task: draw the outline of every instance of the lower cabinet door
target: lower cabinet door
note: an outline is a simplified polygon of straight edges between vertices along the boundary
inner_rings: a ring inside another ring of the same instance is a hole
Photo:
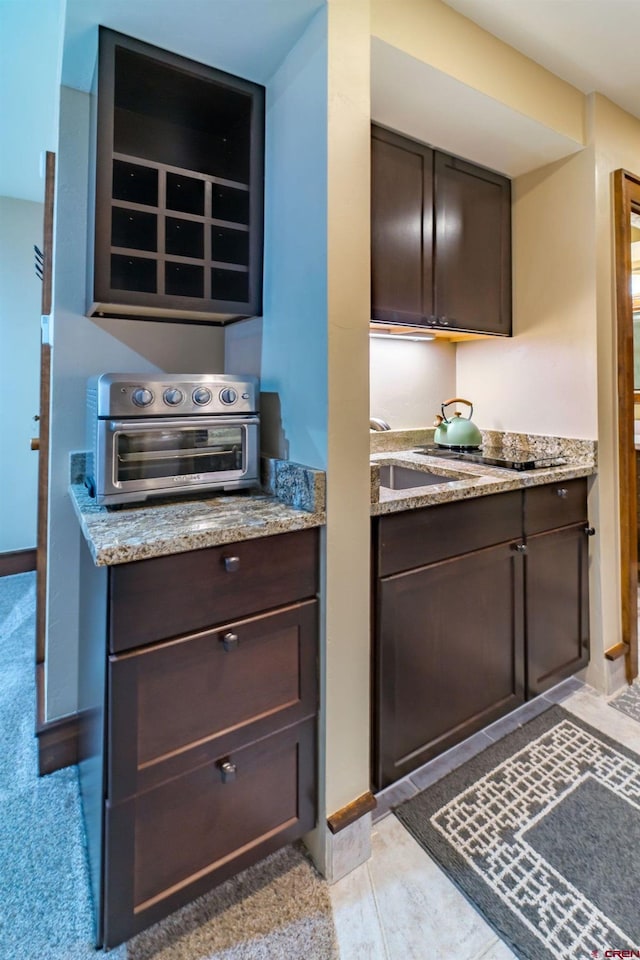
[[[536,696],[588,664],[589,655],[588,538],[585,531],[586,524],[575,525],[527,538],[526,571],[527,646],[526,671],[528,697]]]
[[[313,828],[316,820],[316,730],[314,719],[287,729],[199,767],[118,804],[106,804],[105,828],[104,947],[115,946],[254,862]]]
[[[374,786],[380,790],[524,702],[523,571],[522,559],[507,543],[379,580],[375,668]]]

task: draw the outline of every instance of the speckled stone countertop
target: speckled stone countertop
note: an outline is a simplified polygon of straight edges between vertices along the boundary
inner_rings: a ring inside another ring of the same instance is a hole
[[[596,443],[590,441],[528,435],[509,434],[499,435],[503,446],[529,450],[537,455],[563,456],[568,462],[561,466],[523,471],[479,464],[471,462],[446,460],[414,452],[413,445],[433,442],[433,431],[425,430],[418,435],[411,430],[410,438],[411,448],[403,449],[401,444],[406,443],[408,431],[388,432],[372,435],[371,471],[371,515],[380,515],[545,484],[589,476],[596,474]],[[392,490],[380,485],[380,465],[395,464],[443,476],[443,484],[435,482],[423,487],[414,487],[403,490]],[[487,434],[482,436],[485,443],[489,437],[495,442],[497,433]]]
[[[265,474],[264,492],[249,491],[190,499],[152,500],[140,505],[126,505],[115,509],[96,505],[72,468],[72,482],[69,489],[72,503],[95,563],[100,567],[182,552],[324,525],[324,472],[279,461],[269,463],[263,470]]]

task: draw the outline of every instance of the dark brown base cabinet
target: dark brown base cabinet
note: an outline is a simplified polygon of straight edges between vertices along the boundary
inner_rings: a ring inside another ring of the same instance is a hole
[[[560,485],[548,485],[381,517],[374,527],[375,621],[373,684],[373,786],[380,790],[586,665],[588,661],[588,548],[585,480],[573,480]]]
[[[91,868],[98,945],[115,946],[269,853],[313,828],[316,821],[316,718],[318,703],[318,533],[310,530],[99,569],[85,550],[82,566],[82,639],[79,698],[89,718],[84,732],[80,776]]]
[[[567,483],[537,487],[524,492],[524,530],[527,550],[524,556],[526,580],[526,663],[527,697],[536,696],[586,666],[589,659],[588,535],[594,532],[587,524],[586,493],[586,480],[574,480]]]

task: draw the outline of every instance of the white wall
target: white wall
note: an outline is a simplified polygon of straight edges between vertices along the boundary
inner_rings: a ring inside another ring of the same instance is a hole
[[[583,143],[585,130],[583,96],[580,91],[489,33],[440,0],[371,0],[372,34],[391,46],[400,49],[411,57],[430,66],[502,105],[524,120],[530,120],[576,143]],[[514,115],[514,122],[520,127],[520,120]],[[464,124],[464,117],[458,117],[459,123]]]
[[[223,331],[217,327],[122,319],[89,320],[84,314],[86,302],[85,275],[88,183],[89,95],[62,86],[60,105],[60,125],[57,168],[55,239],[52,380],[51,453],[48,607],[46,663],[46,717],[48,721],[77,710],[78,588],[78,560],[81,541],[80,530],[68,496],[69,451],[85,449],[85,391],[87,378],[98,373],[125,371],[209,372],[222,370],[224,359]]]
[[[39,434],[38,426],[32,419],[39,412],[41,283],[35,275],[33,245],[37,244],[42,250],[43,204],[0,196],[0,464],[0,552],[33,548],[36,544],[38,454],[30,450],[30,438]]]
[[[446,400],[456,396],[456,345],[443,341],[415,342],[372,338],[370,342],[370,413],[372,417],[379,417],[388,422],[392,429],[431,427],[435,416],[440,413],[440,406]],[[474,419],[482,428],[486,425],[474,415]]]
[[[591,439],[598,437],[597,406],[596,265],[595,226],[595,165],[593,148],[586,148],[580,153],[520,177],[513,182],[513,338],[464,342],[457,345],[457,390],[476,404],[474,418],[484,428]]]
[[[321,811],[331,815],[370,789],[370,627],[370,546],[369,385],[368,333],[370,310],[370,34],[368,0],[328,0],[328,249],[327,272],[328,314],[328,441],[325,614],[326,618],[326,716],[320,720],[326,727],[325,787],[321,792]],[[335,864],[325,863],[330,876],[334,875]]]
[[[265,183],[265,248],[263,317],[226,328],[226,371],[252,373],[261,376],[263,436],[263,451],[319,468],[327,467],[327,222],[327,89],[326,12],[320,11],[267,84]]]

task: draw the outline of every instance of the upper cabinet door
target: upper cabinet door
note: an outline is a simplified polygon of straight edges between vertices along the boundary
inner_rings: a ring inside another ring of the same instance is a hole
[[[510,181],[502,176],[451,156],[437,152],[435,156],[435,312],[440,324],[460,330],[507,335],[511,334],[511,200]]]
[[[426,326],[451,339],[462,339],[459,334],[511,335],[511,185],[507,178],[373,125],[372,130],[372,196],[371,223],[372,321],[389,325]]]
[[[89,291],[88,315],[118,315],[221,324],[262,313],[262,280],[264,161],[264,87],[101,28],[99,52],[95,154],[95,221],[91,226],[89,263],[94,269]]]
[[[429,322],[433,309],[432,258],[433,240],[433,151],[427,147],[374,126],[372,133],[372,319],[389,323],[419,325]]]

